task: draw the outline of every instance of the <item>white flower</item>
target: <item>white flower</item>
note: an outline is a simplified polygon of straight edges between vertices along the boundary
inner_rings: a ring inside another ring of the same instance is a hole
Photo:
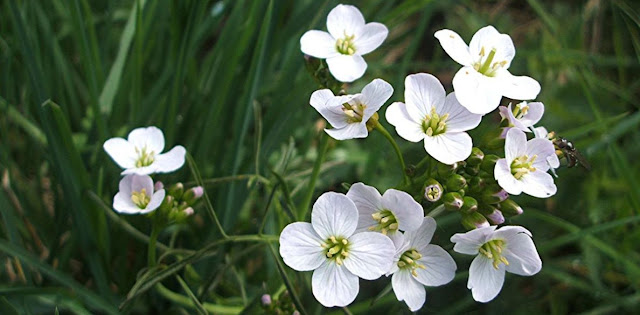
[[[459,104],[454,93],[447,95],[441,83],[433,75],[424,73],[408,75],[405,80],[405,103],[398,102],[391,104],[386,111],[386,118],[389,123],[395,126],[398,134],[403,138],[412,142],[418,142],[424,139],[424,145],[427,153],[440,162],[450,165],[466,159],[471,153],[472,147],[472,139],[465,131],[475,128],[481,121],[481,115],[473,114]]]
[[[377,231],[390,237],[395,242],[396,236],[401,234],[398,230],[407,231],[413,231],[419,228],[422,222],[424,215],[424,211],[421,205],[414,200],[408,193],[393,189],[389,189],[381,196],[377,189],[371,186],[364,185],[363,183],[357,183],[352,185],[346,195],[353,201],[357,208],[359,217],[356,232],[371,231]]]
[[[518,195],[523,192],[532,196],[540,198],[546,198],[555,194],[557,190],[551,175],[547,173],[550,167],[549,162],[555,154],[555,149],[553,143],[547,139],[537,138],[528,141],[525,133],[515,128],[511,128],[507,133],[505,143],[505,158],[498,160],[494,170],[494,176],[500,186],[510,194]]]
[[[287,265],[292,268],[299,271],[309,271],[314,270],[312,278],[312,291],[317,300],[325,306],[346,306],[354,300],[359,290],[358,277],[369,280],[375,280],[388,271],[391,266],[395,249],[393,242],[386,236],[380,233],[370,232],[354,233],[358,222],[358,213],[355,204],[343,194],[329,192],[320,196],[312,208],[311,223],[301,222],[291,223],[285,227],[280,236],[280,254]]]
[[[155,210],[161,205],[165,197],[165,190],[161,189],[154,192],[154,184],[152,178],[146,175],[129,174],[122,178],[119,184],[119,192],[114,196],[113,207],[117,212],[125,214],[145,214]]]
[[[313,57],[325,59],[332,74],[337,80],[344,82],[351,82],[361,77],[365,72],[367,65],[362,56],[374,50],[382,44],[388,34],[388,29],[383,24],[374,22],[365,24],[364,18],[359,10],[355,6],[340,4],[331,10],[327,18],[327,26],[328,32],[313,30],[307,31],[300,40],[302,52]]]
[[[174,171],[180,168],[184,164],[186,149],[180,145],[176,146],[168,152],[160,154],[165,145],[162,131],[156,127],[151,127],[134,129],[129,134],[127,140],[120,138],[111,138],[104,143],[103,148],[119,166],[125,169],[121,175],[132,174],[147,175],[154,173],[165,173]]]
[[[333,129],[325,129],[325,132],[336,140],[343,140],[357,138],[364,138],[368,136],[367,122],[393,94],[393,89],[390,84],[380,79],[375,79],[365,86],[360,94],[339,96],[334,96],[332,92],[328,89],[318,90],[311,95],[310,101],[310,105],[316,109],[333,127]]]
[[[538,138],[547,139],[552,141],[552,136],[553,138],[555,134],[550,135],[546,128],[542,126],[534,128],[533,127],[533,132],[536,138]],[[549,165],[554,173],[555,175],[555,169],[559,168],[560,164],[559,157],[558,159],[557,153],[553,155],[547,157],[547,161]]]
[[[418,230],[405,233],[397,248],[394,259],[395,263],[388,274],[392,274],[392,286],[395,294],[399,301],[405,301],[411,311],[415,312],[423,306],[426,296],[424,285],[429,286],[440,286],[449,282],[454,278],[457,265],[448,252],[436,245],[429,244],[436,229],[436,221],[429,216],[420,221],[421,225]]]
[[[508,107],[502,106],[499,107],[499,111],[502,118],[508,120],[508,128],[514,127],[526,132],[532,132],[529,128],[534,126],[542,118],[544,111],[544,105],[540,102],[536,102],[528,103],[525,101],[515,105],[513,111],[511,102]]]
[[[524,276],[531,276],[541,271],[542,263],[534,244],[531,233],[525,228],[518,226],[504,226],[496,231],[496,225],[472,230],[466,233],[457,233],[451,237],[451,242],[456,243],[453,250],[459,253],[470,255],[476,255],[470,267],[467,287],[472,290],[473,297],[476,301],[485,303],[490,301],[496,297],[500,291],[504,281],[505,271]]]
[[[440,42],[443,48],[452,59],[463,66],[455,75],[452,83],[458,99],[462,105],[472,112],[478,114],[485,114],[491,112],[498,106],[502,96],[518,100],[527,100],[534,99],[540,91],[540,84],[535,80],[526,76],[514,76],[507,70],[515,54],[515,48],[509,35],[500,33],[492,26],[487,26],[477,31],[472,38],[469,47],[456,32],[446,29],[438,31],[434,35]]]

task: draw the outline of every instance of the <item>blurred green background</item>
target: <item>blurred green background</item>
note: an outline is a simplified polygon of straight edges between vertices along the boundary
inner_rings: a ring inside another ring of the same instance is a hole
[[[322,119],[308,104],[310,94],[318,87],[306,70],[298,39],[309,29],[325,30],[326,14],[340,2],[302,0],[250,1],[174,1],[8,0],[0,2],[0,215],[0,314],[115,313],[140,276],[145,284],[146,240],[151,225],[146,217],[118,216],[109,208],[118,186],[120,169],[102,150],[102,142],[113,136],[125,137],[135,127],[155,125],[164,130],[167,146],[184,145],[198,166],[215,210],[228,234],[256,234],[267,210],[265,233],[276,235],[291,220],[287,214],[305,201],[308,183],[321,142]],[[391,30],[383,46],[365,57],[369,70],[347,90],[354,94],[374,78],[383,78],[396,88],[391,101],[402,101],[405,75],[418,72],[434,73],[451,93],[451,80],[459,66],[446,55],[432,34],[443,27],[455,30],[468,42],[477,29],[490,24],[513,38],[517,53],[509,71],[537,79],[543,87],[538,99],[547,106],[542,125],[573,141],[592,165],[592,170],[563,168],[558,171],[558,194],[545,200],[520,195],[514,198],[526,211],[506,223],[523,225],[532,232],[543,262],[543,270],[533,278],[508,275],[500,296],[488,304],[475,303],[465,285],[471,257],[454,254],[459,269],[457,278],[446,286],[428,289],[423,313],[631,313],[640,310],[640,164],[635,163],[640,151],[640,112],[640,2],[628,0],[608,1],[395,1],[375,0],[355,2],[368,21],[382,22]],[[310,292],[310,273],[298,273],[284,266],[285,282],[269,245],[248,242],[227,244],[202,252],[203,256],[127,301],[122,313],[192,313],[202,309],[215,313],[261,313],[260,296],[268,292],[290,307],[290,296],[281,292],[291,287],[308,313],[408,313],[407,306],[391,293],[375,299],[390,280],[361,281],[360,295],[348,310],[321,308]],[[378,132],[363,140],[331,141],[311,201],[327,190],[346,192],[341,183],[365,182],[383,191],[400,183],[394,152]],[[194,252],[176,249],[200,250],[220,238],[202,203],[190,223],[174,226],[161,234],[159,254],[170,267]],[[450,250],[449,236],[463,230],[455,214],[440,216],[434,242]],[[408,164],[416,164],[426,155],[422,146],[401,140],[382,117],[386,106],[381,111],[381,121],[399,142]],[[193,186],[194,178],[187,163],[178,173],[155,176],[166,183],[181,181]],[[483,124],[500,123],[497,113],[484,117]]]

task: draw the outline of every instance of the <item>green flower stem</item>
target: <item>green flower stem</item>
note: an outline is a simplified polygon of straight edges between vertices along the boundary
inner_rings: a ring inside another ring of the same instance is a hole
[[[183,306],[192,308],[196,310],[196,306],[191,298],[188,297],[170,290],[161,284],[159,282],[155,287],[156,291],[165,298],[175,303],[179,304]],[[228,314],[228,315],[241,313],[244,308],[243,306],[227,306],[214,304],[205,302],[201,304],[204,308],[204,309],[213,314]]]
[[[329,136],[323,132],[321,136],[321,142],[319,146],[319,149],[314,165],[308,185],[306,194],[303,200],[298,209],[298,219],[304,221],[313,196],[317,179],[329,145]]]
[[[223,238],[226,239],[229,237],[224,230],[217,216],[207,193],[207,189],[203,189],[203,198],[205,202],[206,207],[210,216],[216,225]],[[204,182],[203,184],[202,178],[194,160],[190,153],[186,153],[186,158],[192,173],[196,181],[197,185],[204,187]]]
[[[427,216],[434,218],[436,217],[445,211],[445,208],[443,204],[441,204],[427,214]]]
[[[152,267],[155,266],[156,262],[156,244],[158,236],[161,230],[160,226],[157,222],[157,215],[155,215],[153,219],[153,222],[151,234],[149,239],[148,250],[148,267]]]
[[[390,142],[394,149],[398,158],[401,168],[401,169],[405,184],[408,185],[411,183],[410,179],[407,174],[406,172],[406,168],[404,160],[401,152],[397,144],[389,132],[377,121],[375,123],[375,128]]]

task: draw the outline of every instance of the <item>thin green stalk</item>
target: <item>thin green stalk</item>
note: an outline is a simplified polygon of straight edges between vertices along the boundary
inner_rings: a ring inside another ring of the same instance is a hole
[[[444,205],[441,204],[427,214],[427,216],[434,218],[436,217],[445,211],[445,209]]]
[[[319,146],[318,154],[316,158],[311,176],[307,187],[307,191],[302,203],[300,205],[298,209],[298,219],[304,221],[313,196],[317,179],[329,145],[329,138],[324,132],[321,136],[321,142]]]
[[[390,143],[393,147],[398,158],[400,164],[403,177],[406,185],[409,185],[411,182],[406,172],[406,168],[404,160],[401,152],[397,144],[389,132],[377,121],[375,123],[375,127]]]
[[[151,233],[148,246],[148,266],[151,267],[155,266],[156,262],[156,244],[159,233],[161,229],[160,228],[158,224],[155,215],[154,217],[153,224]]]
[[[207,189],[203,189],[203,195],[206,207],[212,219],[216,225],[220,232],[223,238],[225,239],[229,238],[225,231],[216,214],[207,193]],[[204,184],[201,177],[200,173],[190,153],[187,153],[186,156],[190,169],[196,181],[197,185],[201,186],[204,188]]]
[[[156,291],[165,298],[175,303],[179,304],[183,306],[192,308],[196,309],[196,305],[194,304],[193,300],[188,297],[172,291],[162,285],[158,283],[155,287]],[[241,313],[244,308],[243,306],[227,306],[208,303],[204,302],[202,305],[204,309],[211,313],[218,314],[237,314]]]

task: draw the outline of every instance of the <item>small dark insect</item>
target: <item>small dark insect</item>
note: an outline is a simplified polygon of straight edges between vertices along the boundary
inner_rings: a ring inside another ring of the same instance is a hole
[[[561,150],[562,156],[566,157],[567,163],[567,167],[571,168],[576,165],[580,165],[587,170],[592,169],[589,163],[575,147],[572,142],[562,137],[557,136],[554,140],[553,138],[553,143],[557,150]]]

